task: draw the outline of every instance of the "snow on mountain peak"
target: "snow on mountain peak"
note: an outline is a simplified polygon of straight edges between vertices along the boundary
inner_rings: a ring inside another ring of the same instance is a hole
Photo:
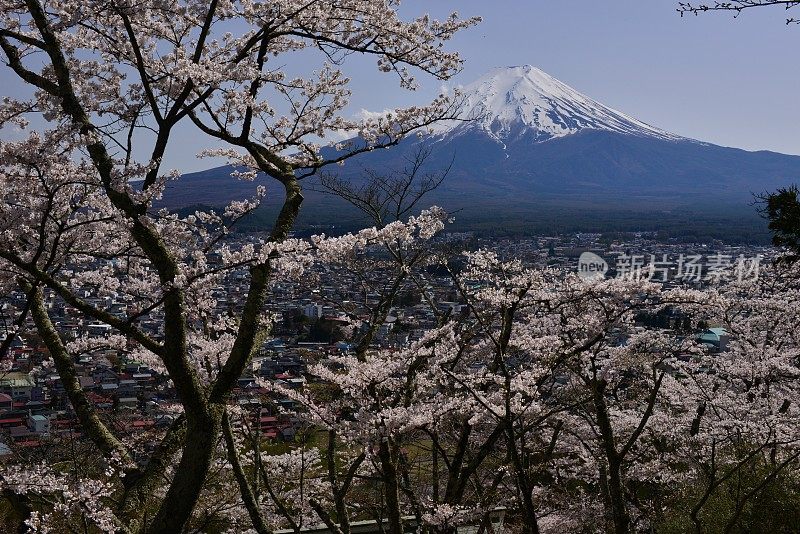
[[[512,137],[532,134],[535,141],[541,141],[573,134],[585,129],[603,130],[634,135],[676,140],[680,137],[646,124],[623,113],[610,108],[582,94],[536,67],[526,65],[494,69],[462,89],[465,100],[462,117],[471,121],[443,124],[438,133],[457,135],[462,132],[479,128],[498,141],[505,141]]]

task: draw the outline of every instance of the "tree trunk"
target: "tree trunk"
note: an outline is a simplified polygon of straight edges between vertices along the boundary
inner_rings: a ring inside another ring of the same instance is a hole
[[[383,473],[383,478],[389,534],[403,534],[403,525],[399,494],[399,479],[396,462],[388,441],[382,441],[379,448],[379,456]]]
[[[226,410],[223,416],[222,429],[227,451],[228,459],[238,484],[243,501],[250,517],[255,531],[259,534],[271,534],[270,530],[267,526],[260,511],[257,500],[239,460],[239,453],[237,449],[230,421],[230,418]],[[256,456],[260,455],[260,451],[255,451]]]
[[[146,512],[153,495],[163,483],[165,472],[172,463],[173,458],[181,446],[185,439],[186,424],[185,417],[181,416],[172,425],[163,438],[158,448],[150,458],[144,469],[138,472],[127,474],[123,479],[124,492],[118,507],[122,519],[134,532],[138,532],[147,521]]]
[[[151,534],[175,534],[181,532],[189,519],[203,487],[221,430],[222,418],[224,407],[217,405],[209,405],[205,414],[187,414],[187,427],[182,456],[167,494],[163,500],[156,516],[147,531]]]
[[[621,474],[621,459],[615,445],[613,430],[604,396],[605,382],[601,380],[594,383],[592,387],[594,405],[600,434],[601,447],[604,453],[607,466],[607,493],[608,497],[605,501],[607,528],[616,534],[628,534],[630,530],[630,520],[627,510]]]

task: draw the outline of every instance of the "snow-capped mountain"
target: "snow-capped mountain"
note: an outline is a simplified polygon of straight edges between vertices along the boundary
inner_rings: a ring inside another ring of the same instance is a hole
[[[606,106],[531,66],[496,68],[462,89],[465,102],[462,117],[471,120],[439,124],[430,137],[410,136],[394,148],[366,153],[335,169],[343,178],[357,182],[365,179],[365,168],[384,174],[403,169],[422,151],[427,154],[424,172],[450,171],[444,183],[424,199],[424,204],[437,204],[458,213],[457,219],[478,228],[544,228],[555,231],[583,228],[595,231],[604,224],[612,228],[660,228],[666,219],[686,229],[715,211],[729,210],[717,223],[729,231],[748,213],[755,217],[752,193],[768,191],[800,181],[800,157],[763,151],[752,152],[705,143],[671,134]],[[173,208],[197,205],[217,206],[254,194],[255,186],[272,184],[265,176],[251,182],[230,179],[231,168],[219,168],[189,175],[167,185],[162,205]],[[339,225],[354,213],[351,207],[307,188],[300,220],[307,224],[329,223]],[[281,195],[268,196],[267,201],[275,211]],[[338,155],[332,146],[325,149],[327,158]]]
[[[438,134],[454,136],[479,129],[498,141],[504,142],[513,137],[529,136],[536,142],[567,136],[588,129],[598,130],[670,140],[679,140],[681,137],[652,126],[602,104],[583,94],[539,69],[529,65],[493,69],[461,90],[465,101],[461,116],[468,122],[452,121],[438,126],[435,130]]]

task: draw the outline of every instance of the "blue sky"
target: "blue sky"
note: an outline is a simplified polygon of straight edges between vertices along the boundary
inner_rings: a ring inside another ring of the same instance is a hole
[[[463,72],[449,82],[454,85],[469,83],[493,67],[532,64],[599,101],[653,125],[684,136],[725,146],[800,154],[800,70],[796,54],[800,41],[800,26],[786,26],[786,13],[781,7],[753,9],[736,18],[725,12],[679,17],[675,0],[458,0],[404,0],[401,13],[411,17],[427,12],[441,19],[456,9],[463,16],[482,15],[483,23],[459,34],[449,46],[461,52],[466,62]],[[374,111],[425,102],[439,92],[441,83],[435,80],[419,76],[422,87],[414,93],[400,89],[390,76],[376,71],[374,59],[351,57],[344,69],[352,79],[352,113],[365,109]]]
[[[405,0],[401,9],[404,16],[416,16],[427,11],[440,19],[455,9],[465,16],[481,15],[483,23],[460,34],[449,46],[460,51],[466,61],[464,71],[450,82],[454,85],[468,83],[495,66],[533,64],[596,100],[653,125],[681,135],[726,146],[800,154],[800,70],[795,52],[800,44],[800,26],[785,26],[786,13],[781,7],[751,10],[734,19],[730,13],[710,13],[697,17],[678,17],[675,0],[458,0]],[[422,87],[416,92],[403,91],[390,75],[377,72],[374,59],[351,56],[343,68],[352,79],[353,101],[348,113],[356,114],[361,108],[373,111],[426,102],[440,90],[441,82],[420,76]],[[189,124],[181,130],[165,161],[165,167],[191,171],[213,167],[220,161],[196,160],[195,154],[210,143]],[[310,63],[306,54],[283,58],[292,74],[307,72],[319,65]],[[3,94],[16,94],[20,86],[14,81],[0,80]]]
[[[465,70],[453,82],[466,84],[494,66],[532,64],[599,101],[666,130],[705,141],[754,150],[765,149],[800,155],[800,73],[796,52],[800,43],[800,26],[785,26],[786,13],[781,7],[750,10],[735,19],[728,13],[710,13],[680,18],[674,0],[617,0],[595,1],[577,0],[451,1],[407,0],[403,9],[411,13],[435,7],[431,14],[442,16],[454,8],[464,15],[482,15],[485,22],[461,35],[453,44],[466,58]],[[356,98],[367,109],[382,107],[373,91],[359,91],[359,86],[381,78],[367,75],[355,79]],[[423,93],[436,91],[435,82],[427,82]],[[398,101],[407,102],[408,95],[397,94]]]

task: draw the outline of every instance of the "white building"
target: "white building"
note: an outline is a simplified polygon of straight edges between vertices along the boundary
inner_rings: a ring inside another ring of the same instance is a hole
[[[48,436],[50,431],[50,420],[46,417],[42,415],[29,415],[28,420],[28,426],[31,432],[44,437]]]
[[[307,305],[303,309],[303,315],[304,315],[310,318],[317,319],[321,318],[323,315],[323,310],[324,306],[320,304],[312,303]]]

